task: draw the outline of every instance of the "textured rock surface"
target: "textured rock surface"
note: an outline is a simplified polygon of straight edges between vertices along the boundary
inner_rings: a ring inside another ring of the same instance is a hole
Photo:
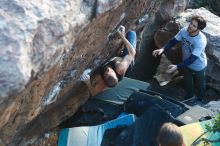
[[[1,44],[1,50],[0,55],[2,56],[0,62],[1,67],[0,72],[1,79],[0,92],[0,103],[4,101],[4,97],[6,97],[12,93],[16,93],[16,91],[21,91],[30,79],[32,77],[38,77],[44,73],[61,59],[62,55],[63,55],[70,50],[77,36],[90,21],[95,17],[111,9],[120,5],[122,1],[88,1],[77,1],[63,0],[65,1],[58,0],[52,1],[48,0],[44,1],[32,1],[34,2],[15,0],[0,0],[0,20],[1,26],[0,28],[1,32],[0,36]]]
[[[157,74],[154,75],[155,80],[156,79],[160,86],[164,86],[171,82],[173,78],[177,76],[178,72],[178,71],[173,72],[175,73],[170,74],[166,73],[167,69],[167,65],[168,67],[171,63],[172,64],[169,59],[166,59],[168,58],[164,55],[161,56],[159,67],[158,65],[157,70]]]
[[[189,2],[189,0],[167,0],[163,1],[163,2],[160,7],[160,12],[159,10],[162,19],[166,21],[168,21],[174,17],[175,16],[184,11],[186,7]]]
[[[32,143],[37,139],[39,135],[55,127],[75,112],[79,106],[83,104],[88,98],[88,94],[84,85],[78,81],[79,77],[86,68],[93,68],[112,55],[119,46],[120,42],[114,43],[118,41],[109,37],[109,33],[113,32],[121,23],[127,28],[131,27],[141,17],[147,13],[150,18],[155,16],[162,0],[155,1],[153,0],[120,1],[116,0],[86,0],[82,1],[78,0],[56,0],[52,1],[48,0],[29,1],[17,0],[2,0],[0,3],[0,46],[1,44],[0,72],[0,146],[5,145],[16,146],[20,145],[24,146]],[[154,20],[151,18],[149,22]]]
[[[218,22],[220,21],[219,17],[211,13],[207,10],[203,8],[199,8],[201,9],[189,9],[183,13],[180,14],[175,20],[176,25],[177,27],[175,28],[181,28],[188,25],[190,20],[190,17],[195,14],[203,16],[207,21],[207,26],[203,31],[205,34],[207,38],[208,42],[206,49],[206,53],[208,57],[207,76],[207,81],[208,85],[217,90],[220,91],[220,78],[219,74],[220,68],[220,41],[219,43],[220,37],[220,29],[219,31],[220,26]],[[162,29],[167,31],[162,31],[165,35],[157,35],[161,33],[161,31],[162,30],[158,30],[154,37],[155,38],[155,42],[158,47],[160,47],[170,38],[176,34],[176,30],[166,29],[166,27],[174,23],[171,21]],[[175,51],[174,56],[170,56],[168,55],[172,62],[175,63],[179,62],[181,58],[179,57],[181,53],[181,49],[177,47],[177,51]],[[162,37],[164,36],[169,36],[167,37]]]

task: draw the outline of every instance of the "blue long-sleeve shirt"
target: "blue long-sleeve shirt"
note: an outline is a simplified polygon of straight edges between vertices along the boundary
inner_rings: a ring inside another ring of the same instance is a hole
[[[169,50],[170,49],[179,42],[179,41],[174,38],[170,40],[169,40],[167,44],[165,45],[164,50],[165,51]]]

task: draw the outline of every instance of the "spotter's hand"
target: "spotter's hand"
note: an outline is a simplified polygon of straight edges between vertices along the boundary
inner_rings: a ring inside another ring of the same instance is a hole
[[[177,65],[169,65],[167,71],[166,69],[166,73],[172,73],[177,70]]]
[[[155,58],[156,57],[160,55],[164,52],[164,48],[160,48],[162,49],[157,49],[152,52],[152,54]]]

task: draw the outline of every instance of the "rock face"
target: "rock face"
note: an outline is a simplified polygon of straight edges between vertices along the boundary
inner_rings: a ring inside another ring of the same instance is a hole
[[[123,1],[97,1],[96,4],[95,1],[72,1],[68,0],[60,1],[62,0],[48,1],[50,0],[43,1],[25,2],[18,0],[3,0],[0,2],[1,30],[0,38],[1,42],[1,50],[0,54],[2,56],[0,63],[1,66],[0,73],[1,78],[0,93],[1,98],[0,103],[4,102],[4,97],[8,96],[13,92],[21,91],[25,86],[31,77],[38,77],[47,71],[61,59],[63,55],[69,51],[78,35],[93,18],[111,9],[120,5]]]
[[[166,21],[169,21],[170,20],[175,16],[184,11],[186,7],[189,2],[189,0],[177,0],[179,1],[173,0],[166,0],[165,2],[164,0],[160,7],[160,12],[159,10],[162,19]]]
[[[55,127],[75,112],[79,106],[83,104],[89,97],[85,85],[78,81],[79,77],[86,68],[95,68],[107,58],[108,58],[119,48],[119,44],[113,39],[109,37],[109,33],[113,32],[121,23],[127,28],[133,27],[135,22],[140,18],[147,13],[149,17],[148,23],[152,22],[161,4],[162,0],[155,1],[153,0],[129,0],[125,1],[117,0],[86,0],[82,1],[78,0],[42,0],[34,1],[12,0],[0,0],[0,42],[1,47],[0,56],[0,112],[0,146],[8,145],[12,146],[16,146],[20,145],[24,146],[32,143],[37,139],[39,135]]]
[[[190,17],[193,15],[200,15],[204,17],[207,21],[207,26],[203,31],[207,38],[208,42],[206,49],[206,53],[208,57],[208,64],[206,73],[207,77],[207,84],[211,87],[219,91],[220,91],[220,73],[219,75],[220,67],[220,41],[219,43],[220,37],[220,29],[219,31],[220,26],[218,22],[220,21],[219,17],[211,13],[207,10],[203,8],[199,8],[201,9],[189,9],[179,15],[175,20],[175,22],[173,21],[169,21],[164,28],[157,31],[154,37],[155,38],[155,42],[158,47],[160,47],[165,44],[165,42],[175,35],[177,31],[176,32],[176,28],[178,28],[178,30],[183,27],[188,25],[190,21]],[[181,53],[181,49],[180,46],[178,46],[174,48],[177,48],[174,54],[176,55],[172,56],[167,57],[174,63],[175,63],[179,62],[181,58],[179,57]],[[165,29],[170,27],[167,27],[172,24],[173,26],[173,22],[176,26],[175,29]],[[163,34],[165,35],[161,35],[161,32],[165,33]],[[166,30],[167,31],[162,31],[162,30]],[[169,37],[164,37],[164,36],[168,36]]]

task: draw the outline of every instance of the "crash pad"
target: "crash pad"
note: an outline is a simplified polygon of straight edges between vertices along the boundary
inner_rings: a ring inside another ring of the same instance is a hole
[[[70,128],[65,128],[60,130],[58,141],[58,146],[100,146],[103,138],[103,136],[106,130],[114,128],[121,126],[121,127],[131,125],[135,120],[135,116],[132,114],[124,114],[115,119],[99,125],[93,126],[86,126]]]

